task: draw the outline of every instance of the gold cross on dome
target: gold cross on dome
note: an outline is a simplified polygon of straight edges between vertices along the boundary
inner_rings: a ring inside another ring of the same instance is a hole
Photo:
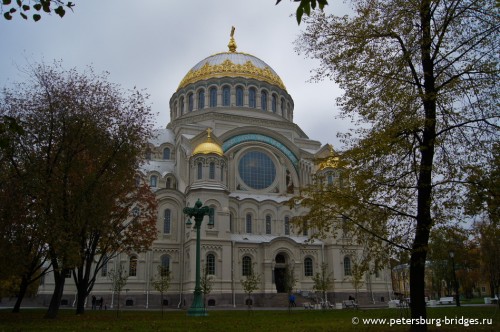
[[[209,128],[207,130],[207,137],[210,138],[211,136],[212,130],[213,129]]]

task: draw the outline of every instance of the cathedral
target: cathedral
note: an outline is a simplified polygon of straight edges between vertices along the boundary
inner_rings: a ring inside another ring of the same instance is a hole
[[[203,274],[210,277],[212,288],[205,300],[208,306],[223,307],[243,306],[250,301],[255,306],[287,306],[285,276],[288,268],[297,280],[293,289],[298,302],[314,302],[313,277],[324,263],[334,283],[327,295],[329,302],[340,302],[357,293],[359,304],[389,301],[392,290],[390,274],[386,269],[366,273],[361,288],[356,292],[352,284],[351,259],[361,248],[342,237],[307,241],[313,229],[299,230],[292,225],[292,217],[308,213],[303,207],[291,208],[285,203],[312,181],[315,174],[323,174],[329,183],[334,183],[340,174],[334,163],[315,164],[314,159],[329,157],[332,147],[310,139],[294,121],[294,101],[277,73],[264,61],[250,54],[238,52],[232,31],[227,51],[206,57],[189,70],[170,99],[170,122],[165,129],[158,129],[147,150],[140,176],[148,182],[158,201],[157,221],[158,237],[148,252],[123,253],[112,259],[100,272],[90,297],[102,298],[107,309],[117,305],[118,298],[112,290],[108,272],[123,265],[129,277],[120,297],[120,307],[157,308],[162,304],[172,308],[189,308],[193,299],[196,269],[196,232],[193,221],[182,212],[185,207],[192,207],[199,200],[212,211],[201,223],[200,262]],[[162,296],[153,287],[152,280],[158,273],[158,265],[170,272],[171,280],[169,290]],[[245,294],[241,282],[252,272],[260,275],[260,283],[249,299]],[[71,279],[67,278],[61,305],[71,306],[75,303],[76,289]],[[40,286],[38,295],[48,305],[54,284],[49,274]]]

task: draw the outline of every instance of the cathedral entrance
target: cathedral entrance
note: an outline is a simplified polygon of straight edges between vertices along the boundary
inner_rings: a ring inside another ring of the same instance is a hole
[[[276,287],[277,293],[284,293],[286,292],[285,285],[286,279],[285,281],[286,275],[286,258],[285,254],[281,253],[278,253],[275,258],[274,278]]]
[[[286,268],[275,268],[274,270],[274,274],[275,282],[277,293],[285,293],[285,272]]]

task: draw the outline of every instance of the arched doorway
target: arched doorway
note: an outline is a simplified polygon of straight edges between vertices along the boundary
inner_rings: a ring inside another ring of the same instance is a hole
[[[277,254],[275,258],[274,277],[276,289],[278,293],[284,293],[286,292],[285,287],[286,269],[287,263],[287,255],[281,252]]]

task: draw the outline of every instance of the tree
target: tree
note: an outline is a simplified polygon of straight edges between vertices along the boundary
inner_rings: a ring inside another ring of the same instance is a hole
[[[321,265],[321,271],[316,273],[312,278],[313,282],[314,282],[313,287],[314,290],[321,293],[324,302],[328,301],[327,294],[329,290],[333,289],[334,284],[333,273],[328,273],[328,264],[324,262]]]
[[[27,184],[23,193],[27,197],[32,218],[36,227],[36,235],[42,242],[52,265],[55,281],[55,289],[47,314],[48,318],[56,317],[67,273],[73,274],[78,291],[77,313],[83,313],[85,299],[91,291],[98,271],[116,254],[125,251],[144,251],[156,237],[156,199],[144,182],[136,181],[136,173],[142,159],[143,151],[151,134],[152,118],[149,107],[145,103],[147,96],[136,90],[125,93],[115,85],[108,82],[106,75],[97,76],[91,69],[86,73],[80,74],[75,70],[65,71],[59,62],[50,67],[42,64],[32,68],[33,81],[18,85],[16,90],[4,90],[0,114],[13,117],[23,128],[25,134],[14,136],[7,151],[10,167],[16,170],[16,178]]]
[[[285,269],[284,278],[284,288],[285,290],[289,295],[292,294],[294,288],[298,280],[295,276],[294,270],[294,266],[289,264],[288,264]]]
[[[338,154],[339,164],[346,169],[346,185],[333,193],[328,188],[321,194],[322,206],[318,203],[316,214],[333,210],[337,216],[344,216],[352,226],[361,227],[390,244],[410,250],[411,318],[426,318],[424,290],[425,263],[430,232],[435,225],[445,224],[462,219],[468,166],[485,164],[487,154],[498,139],[498,106],[497,102],[499,74],[499,9],[493,1],[479,0],[412,1],[386,0],[354,1],[354,15],[350,17],[329,16],[316,12],[304,20],[308,26],[296,42],[297,50],[312,58],[320,59],[320,66],[313,79],[333,78],[345,92],[338,100],[342,117],[350,118],[357,126],[354,131],[340,136],[346,148]],[[412,330],[427,330],[426,326],[412,325]]]
[[[328,4],[327,0],[292,0],[295,2],[300,2],[298,6],[296,11],[296,15],[297,23],[300,25],[304,13],[310,16],[311,10],[315,10],[316,8],[316,4],[320,8],[318,9],[323,10],[324,6]],[[281,1],[282,0],[277,0],[276,5],[280,3]]]
[[[211,292],[213,287],[214,277],[211,275],[209,275],[207,270],[203,266],[202,273],[200,280],[200,284],[201,290],[203,294],[203,302],[205,306],[206,304],[206,296]]]
[[[160,297],[162,312],[162,316],[163,318],[164,308],[164,303],[163,294],[165,294],[168,290],[170,286],[171,278],[172,280],[171,272],[166,267],[159,265],[157,268],[158,272],[152,281],[153,288],[157,291],[160,292]]]
[[[108,278],[111,282],[112,292],[113,290],[113,295],[116,294],[117,296],[117,317],[119,316],[120,306],[120,295],[127,282],[129,275],[121,263],[116,271],[113,269],[108,272]]]
[[[0,10],[5,20],[12,20],[13,16],[17,11],[23,19],[28,20],[28,14],[31,12],[35,12],[32,16],[33,21],[40,21],[42,12],[49,14],[53,12],[62,18],[65,14],[67,9],[73,10],[74,4],[73,2],[58,0],[17,0],[14,2],[10,0],[2,0],[0,6]]]
[[[254,267],[250,267],[250,272],[246,275],[244,280],[240,280],[241,283],[245,293],[247,296],[247,300],[246,302],[248,306],[248,309],[251,309],[252,304],[251,295],[252,293],[260,288],[261,276],[261,275],[254,272]]]

